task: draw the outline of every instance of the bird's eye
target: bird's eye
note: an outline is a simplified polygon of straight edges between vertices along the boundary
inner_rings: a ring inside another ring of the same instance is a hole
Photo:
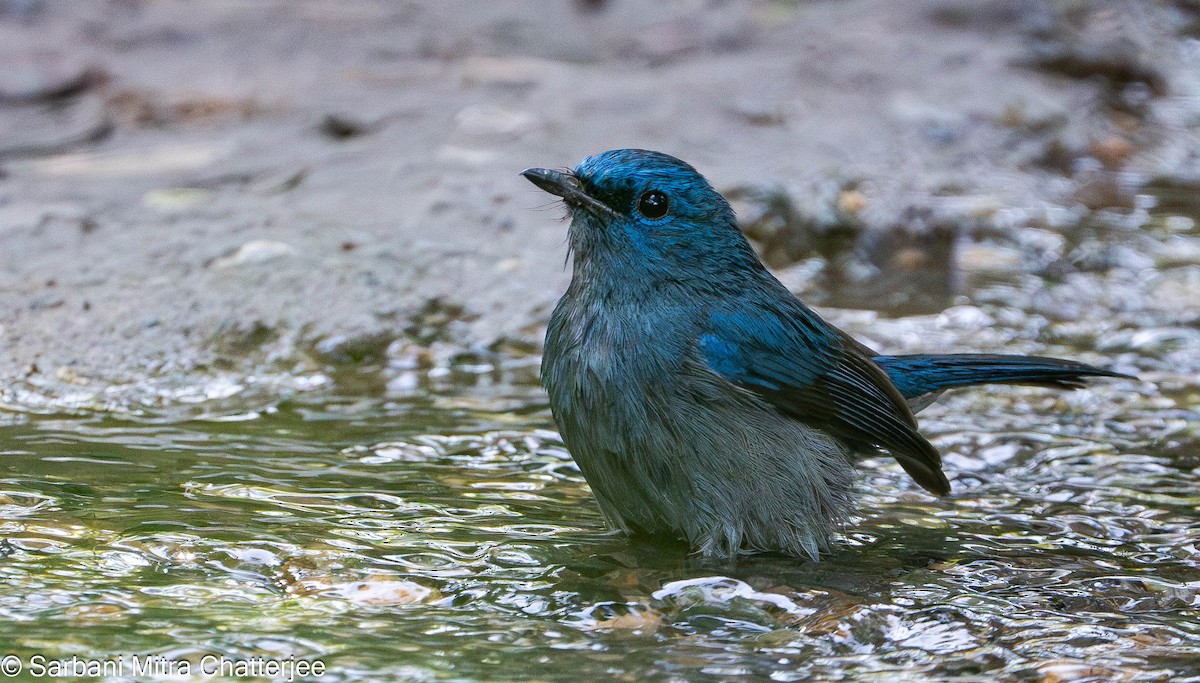
[[[637,207],[637,211],[646,218],[653,220],[660,219],[667,215],[669,208],[669,201],[666,194],[657,190],[651,190],[642,194],[638,200]]]

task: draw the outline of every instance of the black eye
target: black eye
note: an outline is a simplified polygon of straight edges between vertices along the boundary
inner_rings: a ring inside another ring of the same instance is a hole
[[[667,215],[669,208],[669,201],[666,194],[657,190],[651,190],[642,194],[639,199],[637,205],[637,211],[645,217],[652,220],[660,219]]]

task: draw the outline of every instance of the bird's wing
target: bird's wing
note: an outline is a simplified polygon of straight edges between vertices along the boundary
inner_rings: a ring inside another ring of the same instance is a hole
[[[855,447],[876,447],[889,451],[921,487],[940,495],[949,494],[949,484],[941,469],[941,457],[934,447],[917,432],[915,419],[905,401],[883,370],[846,337],[797,302],[797,310],[782,314],[766,307],[750,305],[712,314],[696,345],[711,370],[729,381],[762,397],[791,418],[827,431]]]

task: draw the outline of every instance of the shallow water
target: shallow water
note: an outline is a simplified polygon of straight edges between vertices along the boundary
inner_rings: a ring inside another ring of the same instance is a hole
[[[329,388],[252,411],[241,405],[202,415],[25,415],[4,430],[0,508],[4,534],[0,642],[23,659],[159,655],[198,662],[203,655],[321,659],[331,680],[403,678],[532,679],[679,676],[693,681],[770,675],[776,680],[835,678],[893,680],[897,673],[961,680],[1094,676],[1151,680],[1200,680],[1200,599],[1197,440],[1195,417],[1114,384],[1066,396],[1028,389],[998,389],[951,397],[924,422],[947,455],[957,494],[943,502],[924,495],[891,462],[873,461],[864,470],[862,520],[847,531],[846,549],[816,565],[768,555],[730,564],[699,561],[681,549],[628,542],[605,531],[584,482],[548,426],[542,397],[532,386],[432,388],[402,399],[346,397]]]
[[[379,378],[316,377],[290,398],[258,400],[234,389],[225,400],[141,410],[0,413],[1,646],[31,672],[36,657],[122,662],[128,679],[135,655],[200,666],[204,655],[321,661],[325,680],[771,679],[776,680],[1200,680],[1200,427],[1197,422],[1200,302],[1192,289],[1200,264],[1163,262],[1074,273],[1057,279],[1025,274],[979,276],[968,304],[935,316],[889,319],[862,312],[831,312],[839,325],[889,351],[973,349],[1042,352],[1110,362],[1148,382],[1104,381],[1071,393],[1001,386],[953,393],[921,414],[922,427],[945,455],[955,494],[941,501],[924,494],[889,460],[870,461],[863,467],[861,517],[845,531],[843,550],[817,564],[769,555],[729,563],[700,561],[679,547],[632,542],[607,532],[585,483],[558,441],[529,363],[499,370],[481,364],[449,373],[378,369]],[[1107,242],[1172,244],[1168,256],[1196,246],[1197,235],[1137,232]]]

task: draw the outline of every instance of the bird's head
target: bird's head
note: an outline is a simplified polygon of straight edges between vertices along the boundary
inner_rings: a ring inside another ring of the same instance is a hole
[[[729,203],[690,165],[664,153],[635,149],[619,149],[586,158],[570,172],[530,167],[521,174],[540,188],[562,198],[572,213],[570,240],[578,268],[593,261],[603,261],[606,266],[621,266],[641,271],[646,268],[666,270],[684,266],[694,269],[727,268],[730,258],[744,259],[748,253],[758,263],[738,226]]]

